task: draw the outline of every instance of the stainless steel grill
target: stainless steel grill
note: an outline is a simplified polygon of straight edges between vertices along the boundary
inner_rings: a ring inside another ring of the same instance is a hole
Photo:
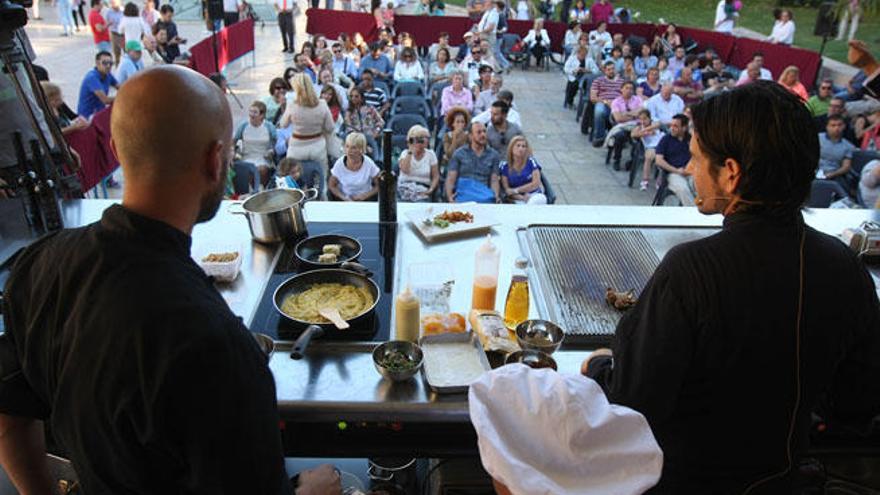
[[[620,291],[632,289],[639,295],[660,261],[657,255],[640,229],[534,226],[527,229],[529,247],[540,287],[535,296],[542,297],[550,318],[564,328],[566,335],[581,343],[608,343],[622,314],[605,303],[605,292],[608,286]]]

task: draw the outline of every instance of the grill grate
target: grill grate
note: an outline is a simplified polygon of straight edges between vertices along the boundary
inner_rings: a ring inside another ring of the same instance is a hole
[[[528,229],[528,239],[545,304],[551,319],[565,329],[567,342],[573,336],[573,343],[608,343],[622,314],[605,303],[605,292],[607,287],[623,290],[635,289],[638,296],[660,262],[641,230],[636,229],[536,226]]]

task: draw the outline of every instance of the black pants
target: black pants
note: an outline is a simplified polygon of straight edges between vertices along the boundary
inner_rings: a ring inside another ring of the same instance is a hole
[[[312,8],[319,8],[319,6],[320,0],[311,0],[311,4]]]
[[[578,79],[574,81],[568,81],[566,87],[565,100],[565,104],[569,106],[573,106],[574,99],[579,89],[580,84],[580,80]]]
[[[279,28],[281,32],[284,51],[295,51],[295,39],[294,41],[295,30],[292,12],[288,11],[289,12],[280,12],[277,17]]]
[[[531,50],[531,53],[535,56],[537,66],[541,66],[543,62],[544,55],[545,49],[541,43],[537,43]]]
[[[562,4],[562,8],[560,14],[560,22],[567,25],[569,20],[569,15],[571,7],[572,1],[570,0],[563,0]]]
[[[224,12],[223,17],[224,22],[224,26],[227,27],[238,22],[239,20],[239,12]]]
[[[77,20],[77,12],[81,20],[84,28],[88,26],[85,18],[83,9],[84,3],[80,3],[76,8],[72,9],[72,16],[77,29],[79,28],[79,23]]]

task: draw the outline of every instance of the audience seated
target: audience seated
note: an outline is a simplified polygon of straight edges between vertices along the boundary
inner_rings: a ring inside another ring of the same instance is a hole
[[[704,94],[708,95],[731,89],[735,86],[735,79],[732,73],[726,70],[725,66],[722,60],[718,56],[711,58],[710,67],[703,72],[703,78]]]
[[[401,52],[400,57],[395,66],[393,78],[395,82],[414,81],[422,82],[425,78],[424,70],[416,55],[416,51],[410,47],[404,47]]]
[[[753,74],[749,74],[745,71],[741,72],[737,84],[738,85],[748,78],[755,80],[759,78],[762,80],[773,80],[772,73],[767,69],[763,67],[764,57],[761,52],[755,52],[752,57],[750,64],[755,64],[759,73],[759,77],[757,78],[753,77]]]
[[[857,148],[843,138],[845,124],[841,116],[830,116],[828,120],[825,131],[819,133],[820,155],[817,178],[822,179],[833,180],[846,188],[845,176],[850,170],[853,153]]]
[[[860,149],[865,150],[876,151],[880,150],[880,108],[878,108],[871,113],[870,113],[862,123],[856,126],[857,135],[860,126],[864,129],[861,136],[861,144]]]
[[[594,148],[602,145],[606,135],[607,125],[611,112],[611,104],[621,93],[621,88],[623,84],[623,80],[616,75],[613,62],[608,61],[604,63],[603,68],[604,75],[598,78],[593,81],[590,93],[590,99],[594,106],[594,115],[592,140]]]
[[[674,52],[674,56],[667,59],[668,70],[676,77],[686,65],[686,54],[685,50],[683,46],[678,46]]]
[[[489,146],[501,155],[507,151],[507,146],[511,141],[514,136],[522,135],[522,131],[518,125],[508,121],[508,114],[510,107],[507,103],[501,100],[494,101],[490,108],[491,119],[486,131]]]
[[[366,150],[366,141],[363,134],[356,132],[352,132],[345,139],[345,154],[337,160],[331,170],[328,185],[330,192],[336,199],[346,201],[367,201],[375,198],[378,192],[378,177],[380,170],[373,160],[364,154]]]
[[[644,157],[642,179],[640,183],[640,190],[643,191],[647,190],[652,173],[653,164],[655,159],[655,152],[658,144],[665,134],[660,129],[660,123],[652,121],[651,113],[646,109],[641,109],[638,114],[639,124],[632,130],[631,135],[634,139],[640,139],[644,149]],[[634,162],[633,167],[638,166]]]
[[[379,114],[384,116],[390,108],[391,102],[388,96],[384,90],[374,85],[374,76],[372,72],[364,72],[361,81],[359,88],[365,103],[375,109]]]
[[[690,142],[689,127],[689,118],[682,114],[674,116],[669,127],[669,133],[662,137],[656,148],[655,157],[656,164],[668,174],[666,179],[669,190],[675,194],[684,206],[694,206],[694,189],[693,178],[687,167],[691,157],[689,147]]]
[[[430,133],[427,128],[416,124],[410,128],[407,134],[407,148],[401,153],[398,164],[400,172],[398,184],[398,200],[409,202],[430,202],[439,185],[440,175],[438,160],[433,150],[429,149]]]
[[[790,92],[798,96],[802,101],[806,102],[809,96],[806,89],[799,79],[800,71],[798,67],[793,65],[790,65],[784,69],[779,78],[778,83]]]
[[[550,48],[551,42],[548,32],[544,27],[544,23],[543,19],[539,18],[534,21],[533,29],[530,29],[523,41],[527,46],[530,54],[535,57],[537,66],[542,67],[544,55]]]
[[[269,89],[269,96],[265,97],[261,100],[266,107],[266,119],[273,124],[277,124],[286,109],[287,98],[287,94],[291,87],[287,83],[283,78],[277,77],[270,82]]]
[[[390,81],[394,70],[392,62],[383,52],[383,45],[379,42],[370,43],[370,56],[361,59],[359,66],[359,75],[362,81],[365,73],[369,72],[376,78],[382,81]]]
[[[571,107],[579,89],[584,82],[587,81],[585,89],[589,93],[590,86],[595,78],[601,76],[601,71],[593,59],[588,56],[588,49],[584,47],[579,47],[575,53],[569,57],[564,66],[563,71],[567,77],[567,81],[564,105],[567,107]]]
[[[445,117],[445,131],[442,138],[443,148],[443,155],[441,159],[441,164],[445,167],[448,163],[453,153],[459,148],[468,143],[468,134],[467,129],[470,124],[470,114],[466,108],[462,107],[454,107],[449,110]]]
[[[384,126],[385,122],[377,110],[366,103],[360,89],[358,88],[352,88],[349,93],[350,106],[345,115],[344,130],[346,134],[354,132],[360,133],[365,136],[368,147],[368,152],[375,160],[379,160],[379,151],[378,140]]]
[[[275,179],[276,183],[276,188],[287,189],[303,189],[299,182],[303,172],[303,168],[302,163],[294,159],[285,157],[277,164],[277,171]]]
[[[486,65],[479,68],[479,76],[477,80],[472,82],[470,88],[473,94],[475,102],[481,91],[489,88],[494,72],[491,66]]]
[[[691,67],[684,67],[681,72],[681,76],[673,84],[673,89],[676,95],[682,98],[686,106],[700,102],[703,97],[703,89],[701,84],[692,79],[693,73]]]
[[[568,28],[565,33],[563,44],[564,55],[567,61],[577,47],[581,36],[583,33],[581,27],[581,23],[575,20],[571,20],[568,24]]]
[[[343,110],[348,108],[348,99],[345,88],[335,82],[334,81],[334,77],[332,69],[328,67],[329,68],[320,69],[319,74],[319,81],[315,88],[317,93],[319,94],[323,91],[324,87],[331,87],[335,92],[340,105]]]
[[[487,203],[501,203],[499,171],[499,154],[493,149],[487,145],[487,133],[484,124],[477,122],[472,122],[468,127],[468,144],[455,150],[448,165],[445,187],[447,202],[462,202],[473,201]]]
[[[433,62],[429,65],[429,73],[430,83],[433,84],[449,81],[453,73],[458,72],[458,66],[451,58],[449,49],[445,47],[440,47],[437,52]]]
[[[509,109],[507,116],[508,121],[521,127],[522,125],[521,117],[518,111],[513,107],[513,93],[508,90],[503,89],[498,92],[496,100],[502,101],[508,105]],[[488,125],[491,120],[491,105],[489,109],[472,117],[472,121],[481,123]]]
[[[609,132],[604,146],[614,148],[614,165],[615,169],[619,169],[622,149],[622,139],[630,134],[638,123],[638,115],[644,104],[643,100],[639,96],[635,94],[634,85],[631,81],[625,81],[621,87],[621,94],[611,102],[612,119],[615,124]]]
[[[880,208],[880,160],[872,160],[864,166],[862,170],[859,185],[860,194],[863,205],[868,208]]]
[[[248,112],[248,119],[238,126],[234,134],[234,141],[236,145],[236,159],[255,168],[259,176],[259,184],[266,188],[269,181],[274,164],[274,146],[276,139],[276,130],[274,125],[265,120],[266,106],[260,101],[254,101],[250,106]],[[253,184],[255,193],[258,189],[257,184]]]
[[[334,122],[334,129],[333,133],[327,136],[327,150],[330,161],[334,161],[341,156],[342,150],[342,142],[340,136],[342,136],[344,131],[344,121],[345,113],[339,100],[337,92],[333,87],[328,85],[321,89],[320,98],[326,102]]]
[[[488,89],[481,91],[475,101],[473,110],[474,114],[478,114],[488,109],[497,98],[497,94],[501,89],[503,85],[503,77],[499,74],[494,74],[491,78]]]
[[[343,45],[338,42],[332,44],[332,58],[331,62],[334,73],[344,75],[351,79],[358,79],[358,61],[354,59],[351,55],[345,53]]]
[[[88,128],[90,124],[85,118],[78,116],[66,107],[60,87],[52,82],[45,81],[40,82],[47,100],[51,112],[63,135],[67,135],[76,131]]]
[[[635,71],[639,78],[646,78],[648,74],[649,69],[657,67],[658,62],[658,58],[651,53],[651,47],[646,43],[641,45],[640,50],[640,55],[634,60]]]
[[[607,22],[601,20],[596,27],[596,29],[590,32],[588,36],[589,46],[589,55],[597,63],[602,59],[604,54],[603,52],[605,45],[612,42],[612,36],[607,30]]]
[[[464,84],[469,87],[478,80],[481,68],[485,66],[491,68],[492,66],[484,60],[484,53],[482,48],[478,45],[471,49],[469,54],[464,59],[459,66],[461,70],[465,71],[466,77]]]
[[[464,85],[464,75],[461,71],[453,74],[452,79],[452,84],[443,89],[441,97],[441,107],[440,114],[445,116],[450,109],[454,107],[463,107],[470,113],[473,109],[473,94]]]
[[[818,117],[827,114],[833,95],[833,81],[830,79],[823,79],[820,84],[817,93],[807,99],[806,106],[814,117]]]
[[[638,84],[636,93],[644,99],[648,99],[660,93],[662,84],[660,80],[660,71],[656,66],[648,70],[646,79]]]
[[[441,32],[438,38],[437,43],[432,44],[429,49],[429,59],[432,61],[437,61],[438,54],[441,49],[447,49],[447,55],[451,55],[451,50],[452,48],[449,44],[449,32]]]
[[[519,135],[512,138],[505,152],[505,160],[500,162],[500,175],[501,187],[504,192],[506,202],[522,204],[547,204],[547,199],[543,189],[541,177],[541,168],[536,160],[526,137]]]

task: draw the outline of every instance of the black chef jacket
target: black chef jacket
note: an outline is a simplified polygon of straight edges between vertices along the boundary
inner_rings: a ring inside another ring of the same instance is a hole
[[[786,214],[737,213],[725,218],[721,233],[675,247],[666,256],[643,291],[636,306],[620,320],[613,343],[614,357],[593,360],[587,374],[597,380],[611,400],[644,413],[664,453],[663,476],[652,493],[739,493],[760,478],[786,469],[786,442],[795,396],[795,342],[799,287],[799,234],[803,221],[799,212]],[[796,452],[807,448],[809,416],[824,396],[837,418],[850,420],[870,418],[880,411],[880,310],[872,279],[848,247],[836,239],[807,227],[805,241],[804,301],[800,351],[801,399],[794,442]],[[753,493],[786,493],[784,487],[764,485]]]
[[[284,471],[274,381],[258,345],[189,254],[191,238],[171,226],[137,215],[118,205],[107,209],[99,223],[51,235],[30,247],[18,258],[6,287],[4,313],[7,334],[0,366],[0,413],[49,419],[55,441],[69,454],[85,494],[278,494],[292,491]]]

